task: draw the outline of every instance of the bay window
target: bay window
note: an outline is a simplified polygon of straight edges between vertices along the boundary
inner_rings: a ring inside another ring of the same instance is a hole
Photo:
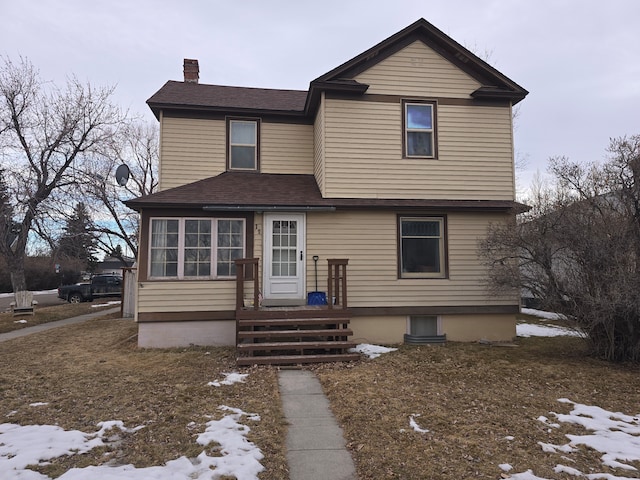
[[[245,219],[175,218],[171,219],[161,218],[151,218],[151,229],[149,278],[176,278],[183,279],[222,278],[235,276],[235,260],[245,256]]]

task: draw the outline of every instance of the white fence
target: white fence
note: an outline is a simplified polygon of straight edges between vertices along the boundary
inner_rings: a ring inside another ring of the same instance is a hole
[[[136,294],[137,290],[136,286],[137,282],[137,268],[123,268],[123,285],[122,308],[122,318],[132,318],[135,316]]]

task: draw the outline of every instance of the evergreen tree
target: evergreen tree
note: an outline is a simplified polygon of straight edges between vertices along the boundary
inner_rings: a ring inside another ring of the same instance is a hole
[[[123,259],[124,255],[121,244],[117,244],[112,250],[109,256],[120,260]]]
[[[97,262],[95,255],[96,245],[96,241],[92,233],[92,221],[84,203],[81,202],[76,205],[72,216],[66,221],[65,231],[60,240],[58,246],[58,256],[80,260],[88,271],[93,271]]]

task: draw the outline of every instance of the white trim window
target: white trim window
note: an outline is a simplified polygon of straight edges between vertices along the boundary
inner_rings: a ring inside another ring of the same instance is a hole
[[[235,276],[235,260],[245,256],[245,248],[246,228],[244,219],[224,218],[219,219],[203,218],[151,218],[149,278],[201,279],[206,278],[231,278]]]
[[[435,105],[432,103],[408,103],[404,103],[405,151],[404,153],[406,158],[435,158],[435,124],[434,111]]]
[[[400,217],[399,221],[400,253],[400,278],[445,278],[446,274],[445,255],[445,222],[443,217]]]
[[[258,170],[258,122],[250,120],[229,120],[229,169],[236,170]]]

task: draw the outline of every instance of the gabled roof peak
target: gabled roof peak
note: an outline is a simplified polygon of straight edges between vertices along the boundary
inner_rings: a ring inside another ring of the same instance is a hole
[[[523,88],[430,23],[423,18],[419,20],[339,66],[312,81],[310,90],[316,85],[339,80],[351,79],[407,46],[416,41],[421,41],[482,84],[481,93],[477,97],[489,98],[488,92],[496,92],[496,98],[510,98],[514,104],[521,100],[529,93]]]

